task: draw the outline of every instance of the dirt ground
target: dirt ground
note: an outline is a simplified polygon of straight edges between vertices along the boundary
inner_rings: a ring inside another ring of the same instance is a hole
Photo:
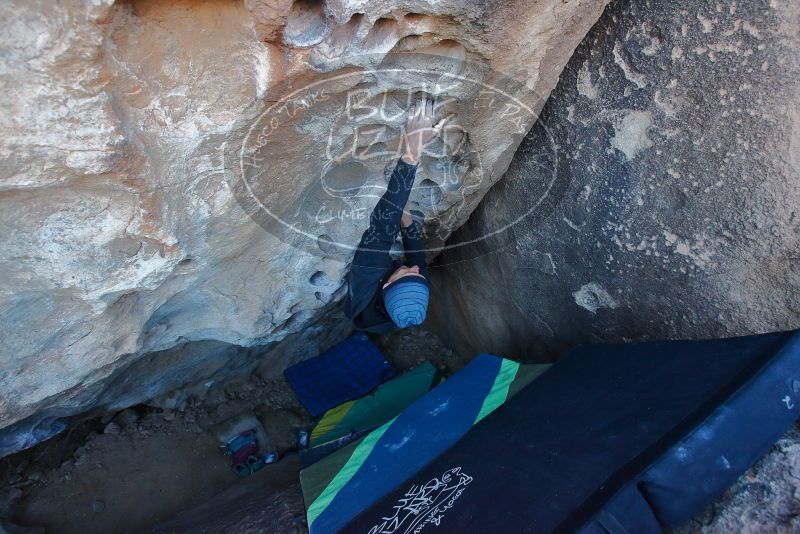
[[[279,379],[265,381],[254,375],[247,381],[228,385],[202,399],[191,400],[177,410],[154,409],[144,406],[126,410],[111,417],[97,418],[80,423],[67,432],[20,454],[0,460],[0,475],[8,481],[5,490],[0,490],[0,506],[5,502],[6,516],[13,524],[44,527],[45,532],[75,534],[142,532],[206,501],[243,480],[232,471],[228,458],[220,452],[214,432],[215,425],[243,414],[258,414],[267,409],[271,417],[282,416],[308,426],[309,422],[285,380]],[[278,464],[261,469],[264,474]],[[278,436],[292,441],[294,436]]]
[[[25,452],[0,460],[0,525],[0,533],[39,532],[74,534],[159,532],[293,533],[306,531],[304,507],[298,481],[299,463],[292,449],[296,430],[311,424],[285,380],[254,375],[247,380],[212,390],[202,398],[193,398],[173,410],[143,406],[77,422],[67,432]],[[681,534],[718,534],[733,532],[800,532],[800,426],[795,426],[750,470],[709,509],[677,532]],[[281,427],[281,460],[244,479],[232,473],[228,460],[219,452],[215,427],[242,414],[256,415],[270,429]],[[447,348],[436,335],[422,327],[384,334],[374,340],[400,372],[426,360],[455,372],[468,361]]]
[[[448,348],[436,334],[424,327],[413,327],[389,332],[373,338],[383,354],[397,369],[402,371],[410,369],[426,360],[441,368],[454,372],[460,370],[469,360]]]
[[[139,406],[122,412],[79,422],[65,433],[22,453],[0,460],[0,480],[7,481],[0,489],[0,516],[10,532],[10,524],[40,528],[29,531],[64,534],[135,533],[146,531],[204,503],[229,499],[256,478],[262,495],[264,485],[276,493],[270,504],[284,503],[282,510],[273,510],[273,519],[288,518],[279,530],[283,532],[305,531],[304,510],[298,482],[299,464],[290,458],[295,434],[279,436],[286,458],[245,480],[234,474],[227,459],[220,452],[213,428],[242,414],[255,414],[266,426],[275,427],[261,415],[268,411],[272,421],[297,428],[309,427],[310,420],[283,377],[266,380],[254,374],[249,379],[213,390],[201,399],[193,398],[175,410]],[[440,339],[426,329],[416,328],[375,338],[385,355],[399,371],[404,371],[425,360],[452,370],[458,370],[465,362],[441,343]],[[283,480],[282,488],[267,482]],[[225,529],[230,532],[237,518]],[[199,518],[203,511],[194,510]]]
[[[155,528],[150,534],[188,533],[263,534],[301,534],[307,532],[303,500],[298,477],[300,466],[298,456],[293,454],[274,465],[234,484],[211,500],[188,512]]]

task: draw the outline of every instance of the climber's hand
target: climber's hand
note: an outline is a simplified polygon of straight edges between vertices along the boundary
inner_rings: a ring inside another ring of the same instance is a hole
[[[404,134],[405,150],[401,159],[413,165],[417,164],[424,148],[430,141],[438,135],[444,125],[445,119],[441,120],[436,126],[432,125],[434,107],[433,100],[426,99],[410,107],[407,122]]]

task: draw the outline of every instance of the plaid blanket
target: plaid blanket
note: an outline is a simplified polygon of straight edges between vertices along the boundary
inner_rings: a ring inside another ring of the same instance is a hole
[[[360,397],[368,393],[382,383],[395,375],[395,371],[376,346],[363,331],[355,334],[316,357],[303,361],[288,368],[283,372],[304,407],[315,417],[340,404]]]

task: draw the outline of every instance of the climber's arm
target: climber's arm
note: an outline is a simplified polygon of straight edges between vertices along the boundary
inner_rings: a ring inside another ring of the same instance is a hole
[[[380,267],[387,268],[393,264],[389,252],[399,229],[404,206],[408,200],[413,185],[417,167],[400,158],[392,174],[386,191],[375,207],[370,217],[370,226],[364,233],[353,261],[354,266]]]
[[[427,278],[428,276],[424,246],[424,242],[420,225],[412,220],[410,216],[406,216],[401,224],[401,231],[406,259],[405,264],[409,267],[418,266],[421,274]]]
[[[400,228],[403,210],[408,200],[413,184],[418,163],[425,145],[438,134],[445,121],[432,128],[432,122],[434,105],[432,100],[427,99],[412,107],[409,113],[404,134],[404,151],[393,172],[386,191],[375,207],[370,217],[370,226],[363,235],[353,262],[353,266],[388,267],[393,263],[388,253]]]
[[[408,199],[413,183],[416,171],[416,166],[403,161],[399,161],[392,174],[386,191],[377,204],[370,217],[370,226],[364,233],[355,254],[348,278],[348,290],[344,308],[346,316],[354,320],[373,302],[383,280],[391,270],[393,262],[389,252],[398,231],[403,207]]]
[[[404,136],[404,152],[391,175],[387,189],[375,207],[370,217],[370,226],[364,233],[353,260],[348,279],[348,292],[345,302],[345,314],[355,321],[374,299],[384,278],[394,265],[389,252],[400,226],[403,210],[408,200],[413,184],[419,159],[426,143],[438,133],[440,129],[431,127],[433,108],[432,102],[426,101],[410,110]]]

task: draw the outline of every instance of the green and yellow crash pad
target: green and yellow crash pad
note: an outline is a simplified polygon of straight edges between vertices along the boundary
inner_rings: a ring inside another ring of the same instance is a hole
[[[341,438],[353,432],[359,432],[376,428],[397,415],[412,403],[440,383],[443,377],[431,363],[425,362],[400,376],[382,384],[372,394],[342,404],[327,411],[314,428],[310,437],[310,447],[317,447]]]

